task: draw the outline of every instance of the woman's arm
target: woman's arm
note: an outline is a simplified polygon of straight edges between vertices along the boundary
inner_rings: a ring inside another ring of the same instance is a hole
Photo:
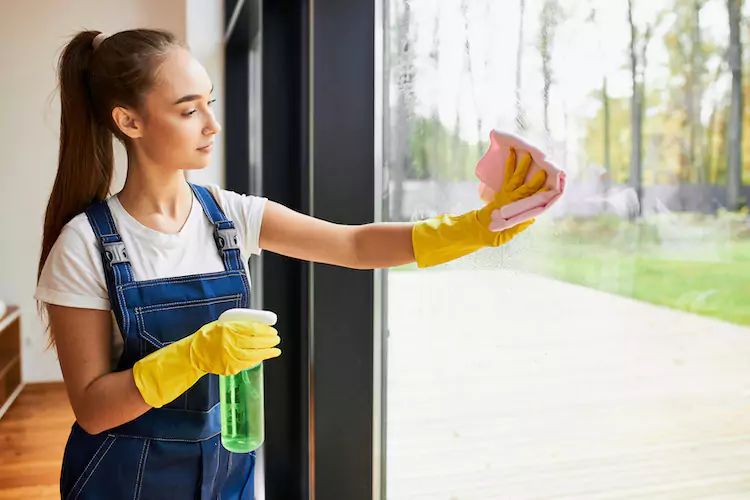
[[[312,262],[325,263],[355,269],[371,269],[397,266],[415,261],[412,240],[413,225],[408,223],[374,223],[362,225],[341,225],[314,218],[294,211],[275,202],[268,201],[263,218],[260,235],[260,247],[275,253]]]
[[[132,370],[112,373],[111,368],[111,317],[109,311],[73,308],[61,306],[49,305],[49,315],[51,332],[54,337],[66,388],[72,407],[79,425],[90,434],[97,434],[130,421],[143,414],[151,408],[143,399],[135,384]]]
[[[416,262],[420,268],[438,265],[472,253],[484,247],[496,247],[507,243],[535,221],[532,219],[507,229],[496,232],[489,229],[494,211],[511,203],[543,191],[547,173],[543,170],[538,171],[528,182],[524,182],[532,162],[531,156],[527,153],[517,166],[515,151],[511,150],[506,162],[505,182],[492,201],[479,210],[473,210],[457,216],[443,215],[415,223],[374,223],[362,225],[345,225],[335,224],[301,214],[271,201],[267,203],[260,230],[260,247],[272,252],[308,261],[325,263],[357,269],[370,269],[395,266]]]

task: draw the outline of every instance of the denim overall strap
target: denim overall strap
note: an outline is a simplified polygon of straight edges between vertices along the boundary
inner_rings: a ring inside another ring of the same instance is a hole
[[[117,229],[106,201],[102,201],[92,205],[85,211],[99,243],[110,302],[113,310],[121,314],[114,314],[118,319],[122,317],[122,305],[117,295],[120,286],[134,281],[132,269],[125,246]],[[118,324],[121,329],[123,329],[123,324]]]
[[[209,220],[214,226],[214,239],[227,271],[235,270],[244,270],[240,250],[238,233],[233,222],[227,219],[224,213],[213,196],[207,188],[194,184],[190,184],[204,211]]]

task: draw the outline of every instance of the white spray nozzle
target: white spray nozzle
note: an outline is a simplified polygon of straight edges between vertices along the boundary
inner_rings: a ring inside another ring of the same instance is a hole
[[[222,323],[235,321],[242,322],[256,322],[272,326],[277,323],[277,316],[274,312],[262,310],[235,308],[223,312],[219,317],[217,322]]]

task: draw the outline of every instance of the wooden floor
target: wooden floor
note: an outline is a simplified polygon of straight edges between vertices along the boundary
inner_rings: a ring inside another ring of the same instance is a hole
[[[5,415],[0,418],[0,500],[32,499],[36,500],[59,499],[59,480],[60,468],[64,447],[74,418],[64,387],[60,382],[52,384],[35,384],[27,385]]]

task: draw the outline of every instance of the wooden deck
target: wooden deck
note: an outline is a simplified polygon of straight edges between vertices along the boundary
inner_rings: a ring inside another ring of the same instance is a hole
[[[389,345],[387,485],[388,500],[549,499],[670,499],[750,499],[750,329],[646,304],[542,278],[505,271],[473,271],[393,272],[389,274]]]

